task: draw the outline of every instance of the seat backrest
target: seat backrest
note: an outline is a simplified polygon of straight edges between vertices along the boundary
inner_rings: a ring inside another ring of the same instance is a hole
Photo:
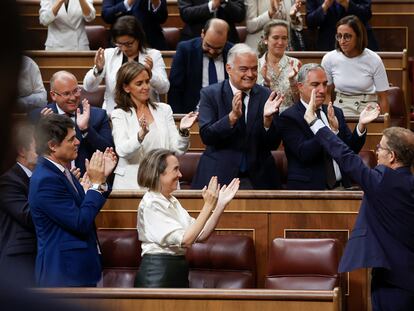
[[[98,90],[94,92],[90,92],[86,91],[83,87],[81,90],[81,100],[85,99],[84,98],[88,99],[90,105],[95,107],[102,108],[103,102],[104,101],[105,85],[99,85],[98,88]]]
[[[390,126],[394,126],[407,127],[407,118],[408,118],[406,109],[405,104],[403,91],[399,87],[391,86],[387,91],[387,99],[389,107],[390,119]]]
[[[294,290],[331,290],[340,284],[338,269],[338,263],[339,259],[338,250],[338,241],[335,239],[291,239],[275,238],[271,245],[265,282],[265,287],[273,289]]]
[[[97,50],[101,47],[102,48],[107,48],[108,46],[108,35],[107,31],[103,25],[87,25],[86,24],[85,29],[89,42],[89,46],[91,50]]]
[[[288,171],[288,164],[286,155],[284,150],[272,150],[271,152],[275,162],[276,166],[277,169],[280,175],[282,187],[282,189],[286,188]]]
[[[175,27],[163,27],[162,30],[163,30],[163,34],[164,36],[169,50],[174,50],[175,52],[178,43],[180,39],[180,32],[179,28]]]
[[[141,257],[141,244],[138,238],[138,234],[136,229],[101,229],[97,231],[102,255],[103,275],[102,287],[120,287],[124,288],[129,287],[134,287],[134,283],[137,272],[139,268]]]
[[[183,189],[191,189],[191,185],[193,178],[195,175],[198,165],[198,163],[202,154],[201,152],[187,152],[182,155],[180,155],[177,157],[179,161],[180,165],[180,171],[182,175],[180,179],[180,188]]]
[[[244,43],[246,39],[247,35],[247,27],[245,26],[236,26],[236,30],[237,30],[240,41],[240,43]]]
[[[187,252],[187,259],[189,263],[190,270],[189,277],[190,287],[195,288],[256,288],[256,261],[254,244],[252,238],[247,236],[229,235],[216,235],[212,234],[205,242],[199,243],[195,243]]]

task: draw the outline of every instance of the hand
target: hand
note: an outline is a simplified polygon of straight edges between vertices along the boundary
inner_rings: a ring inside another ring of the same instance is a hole
[[[75,167],[72,167],[70,170],[71,173],[75,176],[77,180],[80,180],[81,174],[80,169]]]
[[[94,63],[98,71],[102,71],[104,67],[105,63],[104,50],[103,48],[99,48],[95,54]]]
[[[296,67],[294,64],[294,62],[292,59],[289,64],[290,66],[290,71],[288,77],[290,81],[294,79],[296,76],[301,66],[301,64],[299,61]],[[295,83],[297,82],[295,81],[294,81]],[[292,86],[292,83],[291,84]]]
[[[378,117],[380,113],[380,107],[377,103],[376,105],[369,105],[360,113],[358,127],[360,133],[364,133],[366,128],[366,125],[370,123]]]
[[[234,197],[238,190],[239,189],[240,181],[238,178],[234,178],[228,186],[224,185],[220,190],[217,205],[224,208]]]
[[[41,117],[45,117],[46,116],[54,113],[52,109],[50,108],[44,107],[46,108],[43,108],[40,112]]]
[[[315,113],[316,109],[317,109],[315,101],[315,95],[316,91],[314,88],[311,93],[311,97],[307,108],[305,112],[304,117],[305,121],[309,124],[317,117]]]
[[[133,6],[135,2],[135,0],[127,0],[129,6]]]
[[[328,105],[328,111],[327,109],[328,114],[327,116],[330,127],[333,132],[338,132],[339,130],[339,123],[337,118],[334,112],[334,109],[331,101]]]
[[[105,149],[104,156],[105,169],[104,173],[105,177],[108,177],[112,172],[116,166],[117,164],[118,159],[112,147],[110,147]]]
[[[198,112],[190,112],[183,117],[181,118],[179,128],[183,131],[191,128],[197,119],[198,117]]]
[[[323,5],[322,3],[322,8],[324,12],[325,14],[329,8],[330,7],[331,7],[335,0],[324,0]]]
[[[243,106],[242,99],[242,91],[238,91],[233,97],[232,102],[232,110],[229,114],[229,117],[231,125],[233,126],[242,115],[242,104]]]
[[[146,120],[144,114],[138,121],[141,129],[139,130],[138,135],[138,141],[141,142],[142,142],[145,137],[149,131],[149,128]]]
[[[144,66],[150,71],[152,70],[153,66],[153,61],[151,57],[150,56],[146,56],[144,62]]]
[[[90,105],[87,99],[86,98],[82,100],[83,110],[81,114],[80,109],[81,108],[77,108],[76,113],[77,114],[76,121],[78,127],[81,131],[85,131],[87,130],[89,126],[90,112]]]
[[[345,8],[345,10],[348,10],[349,4],[349,0],[336,0],[337,3],[341,5],[341,6]]]
[[[279,111],[280,106],[283,101],[284,97],[281,93],[277,94],[274,90],[270,95],[264,106],[263,118],[268,118],[273,116],[273,115]]]
[[[297,13],[300,9],[302,5],[302,1],[300,0],[296,0],[294,4],[292,5],[289,13],[291,17],[295,17]]]
[[[105,172],[105,166],[104,155],[101,151],[97,150],[98,151],[94,152],[90,160],[85,160],[87,174],[88,174],[90,182],[93,184],[101,184],[105,182],[106,181]]]
[[[83,176],[80,180],[80,182],[85,192],[92,186],[92,183],[91,183],[88,175],[86,171]]]
[[[202,190],[202,194],[205,204],[205,206],[209,208],[211,210],[210,211],[214,209],[216,205],[219,195],[220,186],[218,185],[217,176],[213,176],[210,180],[208,187],[206,185]]]
[[[271,85],[271,80],[269,76],[268,77],[268,72],[267,63],[265,63],[261,69],[261,74],[264,80],[264,84],[266,87],[270,87]]]
[[[212,9],[214,10],[218,9],[221,4],[221,1],[219,0],[212,0]]]

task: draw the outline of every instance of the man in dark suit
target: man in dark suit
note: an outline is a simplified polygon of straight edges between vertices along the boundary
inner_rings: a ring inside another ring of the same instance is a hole
[[[193,181],[192,188],[199,189],[207,185],[212,176],[217,176],[220,184],[228,184],[234,177],[240,177],[240,189],[276,189],[280,187],[280,179],[270,150],[278,147],[280,143],[280,136],[275,124],[280,104],[283,98],[256,84],[258,62],[256,52],[245,44],[236,44],[229,51],[226,69],[230,79],[201,89],[199,116],[200,137],[207,148],[200,159],[196,174]]]
[[[279,123],[281,128],[283,142],[288,162],[288,174],[287,189],[310,190],[321,190],[328,189],[347,188],[351,187],[351,181],[347,177],[343,175],[338,166],[325,152],[312,133],[303,118],[307,106],[309,102],[312,90],[315,89],[316,93],[316,102],[320,116],[324,123],[345,143],[355,152],[358,153],[364,145],[366,137],[366,125],[360,120],[352,134],[347,125],[342,110],[336,107],[332,107],[329,112],[327,106],[323,104],[325,100],[327,91],[327,79],[325,71],[320,65],[311,63],[302,66],[298,74],[298,87],[300,95],[300,101],[296,103],[281,114]]]
[[[315,136],[316,141],[336,160],[344,173],[352,177],[362,188],[364,195],[356,222],[347,244],[339,266],[339,272],[347,272],[360,268],[372,267],[371,295],[372,311],[409,311],[413,309],[414,301],[414,200],[413,194],[414,186],[414,178],[411,172],[411,168],[414,162],[414,135],[410,130],[397,127],[386,128],[383,132],[383,136],[377,147],[378,166],[372,169],[364,165],[360,158],[332,133],[315,115],[316,104],[312,100],[304,116]],[[368,108],[361,113],[361,118],[366,123],[376,118],[379,113],[379,108],[373,109]]]
[[[228,30],[228,25],[224,20],[218,19],[212,19],[207,22],[201,34],[201,38],[197,38],[186,41],[180,42],[173,60],[169,77],[170,83],[170,87],[168,95],[168,103],[172,108],[174,113],[186,113],[196,110],[199,101],[201,88],[222,81],[228,77],[225,67],[227,60],[227,54],[229,50],[234,44],[227,42]]]
[[[214,17],[225,20],[228,24],[230,29],[228,40],[233,43],[238,43],[240,40],[234,23],[240,23],[244,21],[245,17],[245,6],[243,0],[178,0],[178,5],[181,18],[185,24],[181,34],[181,40],[188,40],[199,36],[206,22],[210,19]]]
[[[359,18],[366,28],[368,37],[368,48],[375,51],[379,50],[378,45],[369,22],[372,16],[371,5],[371,0],[306,0],[306,7],[307,11],[306,18],[306,23],[309,29],[317,30],[317,41],[314,50],[327,51],[334,50],[335,48],[336,23],[342,18],[349,15],[355,15]]]
[[[36,255],[36,239],[35,230],[30,213],[28,200],[29,186],[29,181],[36,164],[37,160],[33,135],[33,128],[26,124],[19,124],[15,129],[14,134],[17,153],[16,163],[4,174],[0,178],[0,270],[2,274],[6,273],[13,277],[14,281],[21,285],[30,286],[34,286],[34,267]]]
[[[163,34],[161,24],[165,23],[168,17],[168,13],[166,0],[103,0],[102,7],[102,17],[105,22],[113,25],[119,17],[126,15],[131,15],[137,18],[142,24],[148,44],[153,48],[160,50],[167,50],[168,48],[165,38]]]
[[[95,286],[101,276],[101,259],[94,222],[96,216],[104,204],[109,193],[106,179],[112,171],[116,164],[116,157],[111,148],[107,148],[104,153],[96,151],[88,162],[87,172],[82,185],[69,171],[66,165],[76,158],[79,144],[73,122],[68,116],[52,114],[41,119],[37,125],[35,133],[36,147],[39,158],[36,168],[31,178],[29,193],[29,203],[34,224],[37,232],[38,248],[35,270],[36,282],[41,286]]]
[[[86,98],[80,104],[80,97],[81,89],[78,85],[76,77],[68,71],[58,71],[52,77],[50,81],[50,95],[54,102],[48,104],[44,109],[40,108],[33,110],[29,115],[29,119],[36,124],[42,116],[54,113],[67,115],[76,123],[76,137],[80,142],[78,155],[72,165],[80,169],[82,174],[86,171],[85,164],[85,159],[89,159],[97,149],[103,151],[108,147],[114,147],[112,132],[109,123],[108,117],[105,110],[90,106]]]

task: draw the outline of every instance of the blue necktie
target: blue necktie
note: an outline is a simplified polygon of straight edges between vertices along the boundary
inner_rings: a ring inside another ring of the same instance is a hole
[[[209,58],[208,72],[209,80],[209,85],[213,84],[218,82],[216,69],[215,65],[214,60],[215,59]]]

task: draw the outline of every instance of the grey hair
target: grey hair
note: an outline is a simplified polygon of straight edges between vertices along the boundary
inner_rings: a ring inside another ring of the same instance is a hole
[[[319,64],[315,63],[309,63],[302,65],[298,73],[297,78],[297,82],[302,83],[304,83],[306,79],[309,72],[312,71],[320,69],[324,71],[325,72],[324,68]]]
[[[237,43],[239,44],[236,44],[229,50],[227,58],[227,64],[229,64],[232,68],[234,64],[234,60],[237,55],[244,54],[249,54],[254,55],[257,59],[257,55],[256,51],[246,44],[242,43]]]

